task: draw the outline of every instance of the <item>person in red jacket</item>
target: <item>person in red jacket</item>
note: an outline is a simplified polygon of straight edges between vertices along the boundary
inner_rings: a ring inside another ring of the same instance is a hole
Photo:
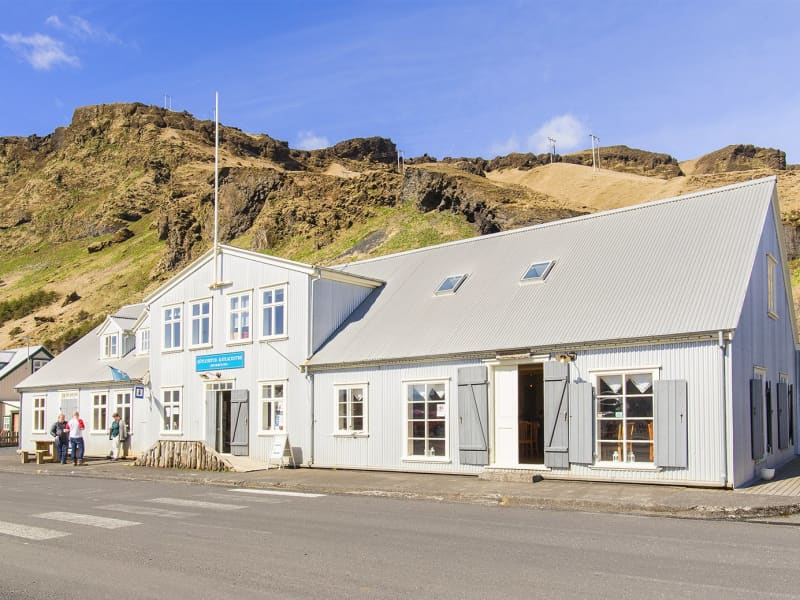
[[[85,423],[80,417],[79,412],[75,411],[67,426],[74,465],[85,464],[83,459],[85,446],[84,447],[83,431],[85,428]]]

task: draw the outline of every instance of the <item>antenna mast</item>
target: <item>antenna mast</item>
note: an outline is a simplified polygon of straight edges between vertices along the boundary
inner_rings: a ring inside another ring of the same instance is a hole
[[[550,162],[552,165],[555,155],[555,147],[556,139],[552,138],[553,137],[548,137],[548,142],[551,144],[552,150],[550,158]]]

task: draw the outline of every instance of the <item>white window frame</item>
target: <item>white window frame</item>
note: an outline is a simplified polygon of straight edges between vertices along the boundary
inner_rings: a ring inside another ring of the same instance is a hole
[[[367,436],[369,431],[368,424],[368,400],[369,394],[367,382],[357,382],[355,383],[334,384],[334,403],[335,407],[334,412],[334,429],[335,435],[354,437]],[[362,415],[354,415],[353,406],[354,403],[353,396],[353,390],[361,390],[362,398],[360,402],[362,405]],[[355,428],[353,423],[355,418],[362,418],[362,428]],[[346,427],[342,429],[341,424],[342,417],[345,421]],[[344,414],[341,414],[342,405],[344,405]],[[340,397],[343,391],[345,394],[344,398]]]
[[[260,339],[282,339],[288,337],[288,284],[282,284],[273,286],[263,287],[259,289],[261,323],[260,334]],[[277,320],[275,316],[277,307],[282,307],[283,315],[281,325],[283,330],[279,333],[265,334],[265,328],[268,323],[273,333],[276,329]],[[283,300],[279,302],[275,302],[275,291],[279,290],[283,292]],[[268,303],[264,301],[264,295],[268,292],[272,292],[272,302]],[[269,316],[266,314],[269,310]]]
[[[109,419],[109,392],[105,390],[92,391],[92,402],[91,407],[92,421],[92,433],[98,435],[106,434],[108,429]]]
[[[450,378],[444,378],[438,378],[407,380],[402,382],[403,396],[402,404],[404,413],[403,423],[405,428],[403,436],[403,461],[439,462],[450,462],[449,448],[451,440],[449,419],[450,405]],[[409,412],[412,404],[420,404],[420,402],[409,402],[409,391],[412,386],[425,386],[425,398],[423,402],[427,408],[427,404],[444,404],[444,417],[429,417],[426,408],[420,418],[409,418]],[[441,438],[428,436],[429,430],[427,426],[429,421],[440,422],[444,424],[444,454],[435,454],[435,447],[432,455],[430,441],[432,440],[438,443]],[[442,386],[445,397],[437,402],[429,401],[430,389],[435,386]],[[414,441],[424,441],[424,454],[414,454],[408,451]],[[423,437],[411,435],[413,423],[424,423],[425,428]]]
[[[110,334],[106,334],[102,336],[102,358],[119,358],[119,350],[120,342],[118,333],[112,333]]]
[[[37,371],[44,366],[49,362],[49,359],[33,359],[32,362],[31,369],[32,367],[32,372],[36,372]]]
[[[33,424],[32,433],[41,433],[45,432],[46,424],[46,408],[47,400],[46,396],[34,396],[32,407],[32,418]]]
[[[199,348],[212,346],[213,334],[212,328],[213,326],[213,305],[212,298],[204,298],[189,302],[189,308],[188,312],[189,320],[189,348]],[[202,325],[205,320],[207,323],[207,330],[208,340],[202,340]],[[195,323],[198,323],[198,341],[195,340]],[[207,314],[202,314],[202,309],[204,305],[208,305],[208,310]],[[198,306],[201,312],[198,315],[194,315],[194,310]]]
[[[148,354],[150,350],[150,328],[146,327],[139,330],[137,333],[138,342],[137,347],[137,354]]]
[[[767,260],[767,313],[770,318],[776,320],[778,319],[778,315],[776,311],[776,269],[778,262],[775,257],[768,253],[766,256]]]
[[[628,453],[632,451],[632,444],[647,444],[652,447],[653,454],[655,458],[655,383],[660,379],[660,367],[640,367],[635,368],[604,369],[590,372],[591,381],[594,391],[594,409],[595,449],[596,463],[600,465],[612,465],[616,467],[630,467],[637,468],[653,466],[655,462],[648,457],[642,457],[633,452],[635,460],[630,462]],[[602,396],[599,383],[600,377],[619,376],[622,382],[621,387],[622,417],[604,418],[600,416],[599,403]],[[606,440],[606,443],[617,442],[622,451],[618,453],[618,461],[602,459],[600,422],[606,420],[621,420],[623,440]],[[629,396],[634,397],[651,396],[651,417],[627,417],[627,400]],[[628,394],[625,388],[626,377],[632,375],[650,374],[651,388],[650,393]],[[648,440],[634,439],[628,439],[629,424],[651,422],[652,439]]]
[[[178,435],[182,434],[183,416],[182,412],[183,402],[183,387],[167,387],[161,388],[162,407],[161,416],[161,424],[160,426],[161,434],[167,434]],[[168,408],[170,416],[169,428],[165,427],[166,423]],[[177,426],[173,426],[173,417],[177,415],[178,419]]]
[[[435,296],[446,296],[455,294],[469,275],[465,273],[447,276],[444,280],[443,279],[437,287],[434,293]],[[445,287],[448,282],[449,286]]]
[[[164,306],[162,310],[162,323],[163,327],[162,352],[171,352],[183,350],[183,330],[182,326],[183,316],[183,304],[172,304],[174,305]],[[176,345],[172,345],[175,337],[174,327],[178,327],[178,332],[177,336],[178,340]],[[171,317],[167,320],[167,311],[171,311]],[[174,318],[175,310],[178,310],[178,317]],[[169,337],[166,333],[169,326]]]
[[[132,430],[131,424],[132,420],[133,398],[133,389],[126,389],[124,390],[114,390],[115,404],[115,412],[119,413],[126,426],[126,432],[129,436]]]
[[[286,422],[287,418],[288,380],[259,381],[259,433],[271,435],[277,433],[284,433],[287,431]],[[271,405],[270,413],[273,421],[271,425],[267,426],[265,415],[265,411],[266,405]],[[282,386],[282,396],[274,396],[276,386]],[[265,397],[265,390],[270,388],[270,393],[269,397]],[[280,414],[277,410],[279,406],[283,409]],[[282,422],[278,418],[278,416],[282,417]]]
[[[228,344],[239,344],[252,343],[253,331],[253,313],[252,290],[245,290],[228,294],[226,304],[226,338]],[[244,327],[241,323],[242,314],[247,316],[247,335],[243,336],[241,332]],[[240,332],[234,337],[233,324],[234,316],[238,317]],[[247,309],[241,308],[241,298],[247,298]],[[240,300],[240,305],[235,309],[231,308],[234,299]]]

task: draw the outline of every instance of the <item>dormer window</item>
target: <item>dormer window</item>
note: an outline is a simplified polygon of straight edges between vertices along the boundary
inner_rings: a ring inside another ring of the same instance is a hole
[[[540,262],[534,263],[530,266],[522,277],[520,282],[526,283],[524,282],[540,281],[544,280],[552,268],[554,261],[548,261],[544,262]]]
[[[438,287],[435,292],[435,295],[443,295],[454,294],[465,280],[467,276],[466,274],[448,276]]]
[[[114,358],[119,356],[119,338],[117,333],[105,335],[103,336],[102,341],[103,358]]]

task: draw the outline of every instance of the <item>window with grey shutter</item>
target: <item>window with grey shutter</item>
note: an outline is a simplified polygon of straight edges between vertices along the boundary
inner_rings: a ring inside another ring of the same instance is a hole
[[[245,456],[249,454],[249,394],[248,390],[232,390],[230,403],[231,419],[231,431],[230,440],[231,454],[238,456]]]
[[[594,462],[594,404],[592,386],[589,382],[569,383],[569,445],[568,454],[570,463],[590,464]]]
[[[480,465],[488,465],[488,372],[485,366],[458,368],[459,444],[459,464]]]
[[[783,449],[787,448],[789,444],[789,434],[788,436],[789,424],[788,395],[788,384],[780,381],[777,385],[777,398],[778,420],[778,448]]]
[[[569,405],[568,388],[568,382],[569,364],[555,361],[546,361],[544,365],[544,417],[545,465],[554,468],[569,468],[569,436],[568,409]]]
[[[656,380],[654,384],[654,462],[656,466],[688,468],[688,408],[687,393],[688,385],[685,380]]]
[[[760,379],[750,379],[751,441],[752,459],[758,460],[764,457],[764,434],[763,429],[764,425],[763,414],[763,381]]]

